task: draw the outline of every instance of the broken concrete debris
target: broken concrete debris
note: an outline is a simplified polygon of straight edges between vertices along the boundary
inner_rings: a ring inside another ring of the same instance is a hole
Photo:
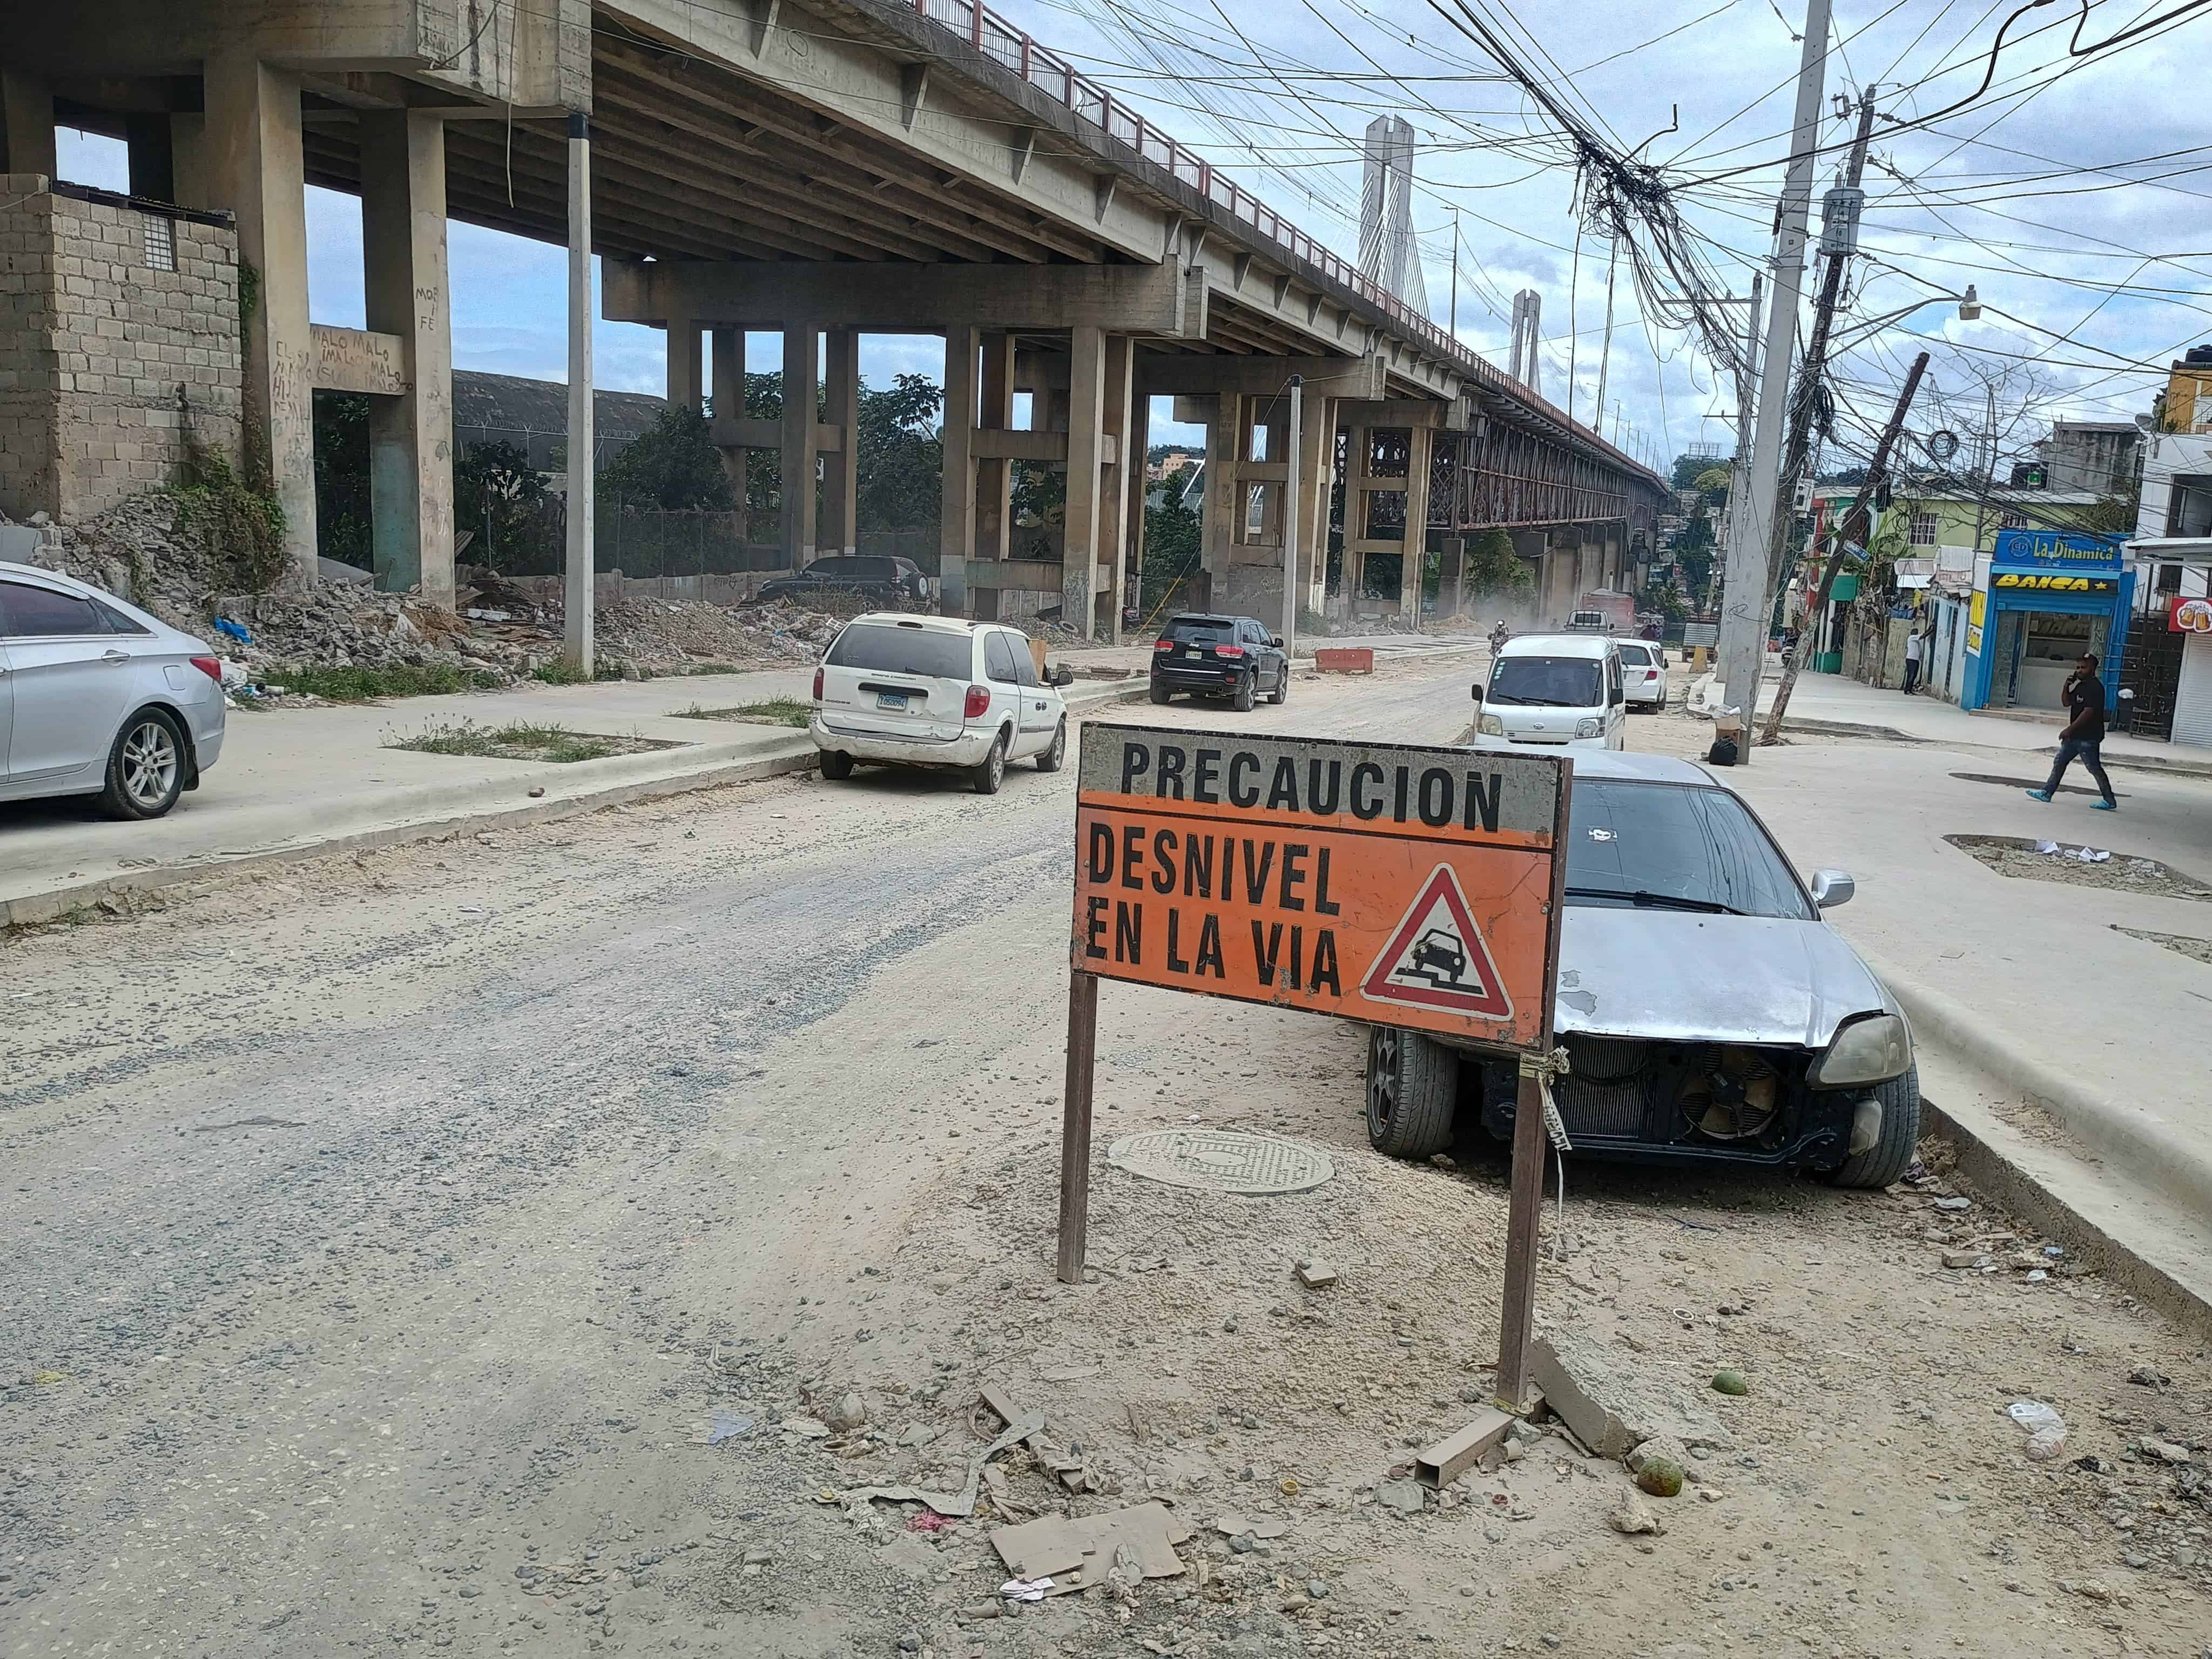
[[[1339,1277],[1336,1268],[1328,1262],[1313,1260],[1302,1260],[1296,1265],[1296,1273],[1301,1283],[1308,1289],[1322,1289],[1332,1287],[1337,1284]]]
[[[1616,1531],[1626,1535],[1663,1534],[1664,1528],[1650,1507],[1635,1492],[1624,1492],[1607,1516],[1608,1524]]]
[[[1521,1422],[1506,1412],[1494,1408],[1485,1411],[1466,1427],[1422,1451],[1416,1459],[1414,1478],[1419,1484],[1433,1488],[1446,1486],[1491,1450],[1496,1449]]]
[[[1564,1328],[1539,1336],[1530,1346],[1532,1373],[1549,1407],[1593,1455],[1610,1461],[1624,1460],[1635,1447],[1659,1434],[1668,1434],[1683,1443],[1726,1449],[1735,1443],[1718,1419],[1682,1389],[1631,1369],[1622,1358],[1592,1337]]]

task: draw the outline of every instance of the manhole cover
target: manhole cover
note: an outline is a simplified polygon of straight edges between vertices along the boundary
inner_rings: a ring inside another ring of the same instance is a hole
[[[1228,1130],[1157,1130],[1121,1137],[1109,1146],[1108,1162],[1134,1175],[1170,1185],[1249,1195],[1267,1195],[1304,1191],[1331,1179],[1334,1166],[1323,1154],[1300,1144],[1268,1135]]]

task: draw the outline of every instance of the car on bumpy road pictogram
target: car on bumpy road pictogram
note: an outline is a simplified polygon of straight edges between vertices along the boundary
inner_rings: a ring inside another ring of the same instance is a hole
[[[1869,968],[1820,915],[1853,896],[1850,876],[1823,869],[1804,884],[1750,806],[1701,766],[1668,756],[1589,750],[1575,756],[1555,1024],[1571,1067],[1553,1091],[1575,1156],[1809,1170],[1844,1187],[1880,1188],[1899,1178],[1913,1157],[1922,1111],[1910,1029],[1903,1012]],[[1517,1066],[1420,1032],[1380,1025],[1370,1029],[1366,1109],[1370,1143],[1388,1154],[1423,1160],[1472,1133],[1510,1139],[1517,1105]]]

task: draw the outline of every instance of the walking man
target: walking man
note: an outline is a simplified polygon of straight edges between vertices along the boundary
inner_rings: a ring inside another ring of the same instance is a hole
[[[1923,636],[1916,624],[1909,633],[1905,647],[1905,659],[1903,692],[1909,696],[1916,691],[1920,676],[1923,648]]]
[[[2070,718],[2061,732],[2057,758],[2049,779],[2041,789],[2027,791],[2030,797],[2047,803],[2053,798],[2070,763],[2078,756],[2099,787],[2102,798],[2092,810],[2118,811],[2113,792],[2100,760],[2100,744],[2106,731],[2106,690],[2097,673],[2098,658],[2086,653],[2079,660],[2075,672],[2065,682],[2063,695]]]

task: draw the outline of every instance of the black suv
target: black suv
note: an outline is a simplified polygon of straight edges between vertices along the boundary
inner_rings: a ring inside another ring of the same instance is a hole
[[[1188,613],[1170,618],[1156,642],[1150,672],[1150,697],[1154,704],[1167,704],[1176,691],[1232,699],[1238,710],[1249,710],[1263,689],[1273,703],[1285,703],[1288,696],[1289,659],[1281,640],[1252,617]]]
[[[893,556],[840,555],[819,558],[803,570],[763,583],[758,597],[763,601],[783,599],[802,600],[811,596],[834,592],[855,594],[872,599],[893,602],[926,598],[928,580],[918,566],[907,558]]]

